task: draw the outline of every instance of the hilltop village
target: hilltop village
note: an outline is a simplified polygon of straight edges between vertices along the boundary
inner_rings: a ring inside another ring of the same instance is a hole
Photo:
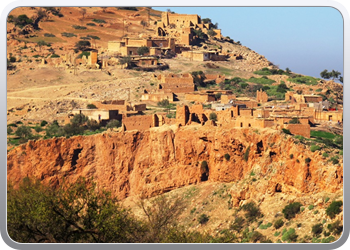
[[[290,243],[328,243],[338,240],[343,230],[343,86],[336,71],[329,75],[320,74],[323,79],[299,74],[288,68],[284,69],[241,43],[238,38],[225,36],[215,20],[195,14],[176,14],[170,10],[163,12],[147,7],[19,7],[11,11],[7,20],[7,135],[8,233],[16,242],[105,242],[166,243],[171,242],[222,243]],[[169,219],[169,223],[163,223],[163,218]]]
[[[88,71],[111,74],[116,69],[148,73],[151,88],[143,88],[137,98],[130,99],[130,86],[124,90],[129,91],[128,99],[115,99],[114,95],[107,99],[93,100],[94,109],[84,108],[67,110],[66,116],[58,120],[64,125],[76,114],[83,114],[89,118],[103,124],[115,119],[121,122],[123,130],[144,130],[154,127],[176,124],[183,126],[194,124],[209,126],[251,127],[256,128],[286,129],[292,134],[310,138],[310,128],[316,124],[326,122],[340,128],[343,113],[341,103],[330,103],[325,94],[331,92],[323,80],[318,80],[316,89],[292,90],[292,86],[299,87],[290,81],[295,74],[281,70],[263,57],[248,49],[246,54],[224,48],[228,45],[242,46],[231,39],[222,35],[220,29],[209,20],[204,20],[196,14],[190,15],[161,12],[161,20],[153,21],[148,17],[147,22],[143,20],[139,22],[149,30],[147,34],[137,36],[126,33],[118,40],[106,41],[107,47],[91,48],[79,48],[85,51],[77,57],[80,52],[73,48],[66,48],[60,56],[41,57],[37,62],[40,68],[54,68],[68,72],[74,75]],[[264,80],[271,80],[272,86],[283,87],[284,100],[275,96],[270,96],[264,90],[270,88],[263,85],[246,84],[238,77],[228,78],[225,74],[215,73],[215,62],[231,61],[248,64],[252,71],[262,72]],[[202,62],[213,69],[211,74],[200,71],[181,73],[172,73],[166,72],[171,66],[172,60],[187,62]],[[8,58],[20,62],[29,57],[36,45],[25,43],[19,54],[8,53]],[[236,86],[243,88],[254,88],[250,95],[238,94],[226,86],[237,78]],[[148,106],[166,101],[167,112],[161,109],[149,113]],[[41,54],[49,54],[53,47],[40,46]],[[8,38],[13,38],[19,27],[8,29]],[[10,116],[17,111],[13,107],[7,115]],[[88,40],[80,40],[80,45],[86,45]],[[283,74],[272,74],[272,73],[279,70]],[[52,15],[50,11],[45,17]],[[255,96],[251,94],[256,89]]]

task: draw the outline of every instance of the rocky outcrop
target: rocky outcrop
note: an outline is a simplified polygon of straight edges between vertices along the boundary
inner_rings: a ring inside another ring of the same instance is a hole
[[[99,187],[107,189],[121,199],[130,196],[142,194],[148,196],[154,196],[180,187],[205,181],[214,182],[230,182],[242,180],[253,171],[269,182],[258,192],[271,192],[308,193],[324,191],[331,192],[342,189],[343,177],[342,167],[330,165],[324,161],[319,153],[312,153],[303,144],[294,144],[294,138],[269,129],[260,130],[237,128],[227,129],[211,126],[190,125],[178,128],[164,126],[143,131],[108,132],[91,136],[78,136],[70,138],[58,138],[43,140],[31,141],[8,152],[7,163],[7,178],[16,184],[23,178],[27,176],[32,176],[52,185],[59,185],[63,177],[66,181],[73,182],[79,177],[83,176],[89,178],[93,177]],[[253,187],[246,187],[240,195],[244,196]],[[304,163],[307,156],[311,159],[311,163]],[[203,168],[203,161],[207,161],[207,169]]]

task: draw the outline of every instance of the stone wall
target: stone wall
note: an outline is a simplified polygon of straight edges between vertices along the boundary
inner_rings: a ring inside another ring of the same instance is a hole
[[[172,93],[155,93],[151,94],[142,94],[141,99],[143,101],[150,101],[157,102],[161,101],[165,99],[169,100],[169,102],[173,102],[174,100],[174,94]]]
[[[154,115],[137,115],[133,116],[129,116],[131,117],[123,116],[122,121],[123,125],[124,125],[126,130],[146,130],[152,127],[154,127]]]
[[[258,103],[264,103],[268,101],[268,96],[266,92],[261,90],[257,90],[256,99]]]
[[[194,101],[199,103],[203,103],[215,101],[215,95],[213,94],[208,94],[192,93],[189,93],[185,94],[185,100],[190,101]]]
[[[300,135],[306,138],[310,138],[310,126],[305,124],[286,124],[284,127],[290,131],[293,135]]]

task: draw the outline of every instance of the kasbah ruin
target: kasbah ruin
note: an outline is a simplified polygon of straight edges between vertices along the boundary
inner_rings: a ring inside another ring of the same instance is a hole
[[[343,159],[342,154],[343,86],[335,81],[315,78],[280,69],[261,55],[232,38],[228,37],[208,18],[202,18],[196,14],[190,15],[156,11],[148,7],[129,8],[69,7],[54,8],[20,7],[10,12],[7,25],[7,51],[8,59],[7,82],[7,179],[16,183],[28,176],[40,179],[44,183],[58,186],[62,177],[72,183],[80,177],[93,177],[99,187],[107,189],[135,211],[134,202],[138,196],[150,198],[164,194],[183,194],[192,189],[196,191],[181,219],[184,223],[190,220],[193,229],[215,232],[231,222],[233,212],[253,200],[265,215],[254,228],[274,242],[282,241],[273,226],[263,229],[258,227],[283,217],[282,208],[293,202],[300,202],[304,209],[290,222],[285,221],[285,229],[294,227],[299,237],[297,242],[319,242],[330,235],[338,239],[340,235],[332,233],[309,239],[315,223],[323,223],[325,233],[327,225],[342,220],[343,211],[330,219],[325,210],[334,200],[343,200]],[[87,117],[82,130],[75,134],[67,132],[73,118],[79,116]],[[198,222],[198,216],[204,213],[210,216],[206,224]],[[20,127],[30,127],[29,134],[17,132]]]

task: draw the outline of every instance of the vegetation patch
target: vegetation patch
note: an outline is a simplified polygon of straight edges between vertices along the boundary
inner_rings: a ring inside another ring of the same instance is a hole
[[[300,207],[301,209],[302,204],[298,202],[294,202],[286,206],[285,207],[282,211],[282,214],[283,212],[285,218],[289,220],[293,218],[300,212]]]

